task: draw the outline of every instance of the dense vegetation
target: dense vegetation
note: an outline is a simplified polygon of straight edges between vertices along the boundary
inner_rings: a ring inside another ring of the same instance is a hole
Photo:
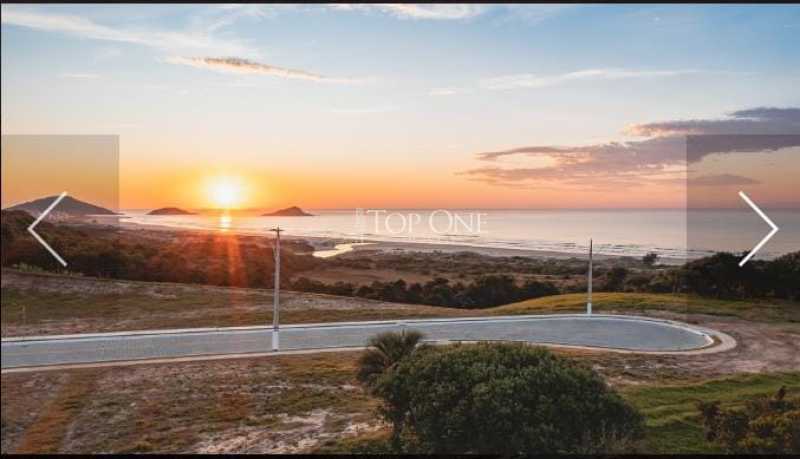
[[[707,440],[722,446],[726,452],[737,454],[800,454],[800,398],[788,399],[786,395],[786,387],[782,387],[773,397],[761,397],[747,401],[744,408],[720,409],[720,402],[700,402],[698,406],[702,415]]]
[[[263,238],[218,234],[198,234],[179,237],[148,237],[133,231],[121,230],[113,226],[106,227],[57,225],[45,221],[40,223],[37,231],[45,235],[49,244],[67,260],[69,271],[89,276],[147,281],[191,283],[230,286],[271,288],[273,283],[274,257],[272,247]],[[63,269],[54,259],[26,230],[34,218],[22,211],[2,211],[2,266],[28,265],[51,271],[59,271]],[[287,250],[282,253],[282,267],[286,280],[282,280],[282,286],[289,287],[289,274],[313,268],[317,261],[313,257],[295,254],[303,248],[301,243],[287,243]]]
[[[465,308],[483,308],[560,293],[559,289],[549,282],[541,282],[530,279],[519,285],[511,275],[486,275],[479,277],[471,283],[466,285],[461,282],[452,283],[446,278],[437,278],[424,284],[416,283],[408,285],[403,279],[393,282],[385,282],[375,281],[371,284],[358,287],[350,283],[338,282],[331,285],[301,277],[291,285],[296,290],[347,296],[354,296],[385,301]]]
[[[442,348],[422,347],[410,352],[402,337],[387,334],[373,341],[373,346],[389,339],[397,357],[377,377],[375,361],[381,362],[384,352],[373,349],[361,361],[361,373],[373,375],[366,379],[370,391],[383,400],[382,416],[393,425],[392,448],[396,452],[507,454],[534,453],[592,453],[615,452],[629,448],[643,433],[643,419],[592,370],[544,349],[518,344],[455,345]]]
[[[452,254],[385,254],[378,257],[345,257],[323,260],[309,255],[314,249],[302,241],[289,240],[282,255],[282,287],[301,291],[360,297],[385,301],[465,308],[483,308],[556,294],[585,291],[585,261],[577,258],[562,260],[525,257],[489,257],[467,252]],[[68,271],[90,276],[136,280],[263,288],[273,288],[274,261],[271,240],[261,237],[218,233],[155,237],[132,230],[117,230],[113,227],[58,225],[42,221],[40,229],[51,245],[69,261]],[[641,260],[623,258],[598,262],[595,271],[595,290],[611,292],[687,293],[724,299],[763,298],[800,299],[800,250],[770,261],[752,260],[741,269],[738,265],[739,255],[720,253],[676,267],[659,266],[655,254],[648,254]],[[63,269],[25,230],[34,218],[22,211],[2,211],[2,266],[28,266],[54,271]],[[437,274],[428,282],[377,281],[364,285],[347,282],[327,284],[303,275],[320,266],[370,270],[381,269],[423,274]]]

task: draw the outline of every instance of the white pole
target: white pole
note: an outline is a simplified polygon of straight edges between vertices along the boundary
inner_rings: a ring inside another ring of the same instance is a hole
[[[587,312],[586,310],[587,315],[592,315],[592,278],[593,274],[592,269],[593,271],[592,260],[592,241],[590,238],[589,257],[588,280],[588,291]]]
[[[280,234],[282,230],[278,227],[271,230],[276,233],[274,257],[275,265],[275,273],[273,293],[273,320],[272,343],[272,351],[279,351],[279,305],[280,283]]]

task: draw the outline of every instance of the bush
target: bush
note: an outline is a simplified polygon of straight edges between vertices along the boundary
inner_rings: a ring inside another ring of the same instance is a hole
[[[642,262],[647,266],[651,266],[655,265],[659,257],[658,253],[654,252],[648,252],[647,254],[642,257]]]
[[[519,344],[481,344],[477,345],[460,345],[417,352],[378,379],[374,393],[382,398],[388,411],[385,416],[403,431],[394,433],[421,452],[442,453],[517,454],[522,453],[597,453],[614,451],[618,445],[638,438],[643,430],[642,417],[620,397],[608,387],[597,373],[551,353],[545,349]]]
[[[774,397],[751,400],[747,402],[744,409],[721,410],[718,402],[701,402],[698,406],[703,418],[707,440],[722,446],[728,453],[771,454],[800,454],[800,400],[785,400],[785,388],[781,388]]]

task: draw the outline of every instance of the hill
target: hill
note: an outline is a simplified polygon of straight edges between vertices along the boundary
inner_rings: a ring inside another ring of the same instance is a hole
[[[270,213],[266,213],[261,216],[314,216],[310,214],[295,206],[282,209]]]
[[[184,210],[179,208],[173,207],[164,207],[166,208],[161,208],[150,211],[147,215],[196,215],[195,213]]]
[[[61,201],[53,210],[54,214],[73,216],[102,215],[117,215],[113,211],[76,199],[70,196],[66,196]],[[4,209],[10,211],[19,210],[24,211],[36,216],[42,213],[58,197],[54,195],[26,202]]]

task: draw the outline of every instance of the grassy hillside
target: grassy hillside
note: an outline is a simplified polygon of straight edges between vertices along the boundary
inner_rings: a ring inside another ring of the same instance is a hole
[[[128,281],[42,273],[33,273],[3,269],[2,314],[3,336],[39,334],[116,331],[143,329],[255,325],[269,323],[272,317],[272,290],[195,285],[175,283]],[[581,312],[585,311],[585,294],[555,295],[487,309],[462,309],[393,303],[359,298],[285,291],[282,296],[282,323],[299,323],[365,320],[388,320],[402,318],[450,317]],[[683,314],[702,314],[735,317],[757,322],[800,323],[800,305],[782,300],[756,301],[727,301],[667,294],[618,293],[597,293],[594,297],[594,311],[598,313],[650,314],[662,311]]]
[[[644,313],[658,310],[684,314],[704,314],[736,317],[756,321],[800,323],[800,303],[783,300],[721,300],[676,294],[620,293],[594,293],[593,298],[593,311],[599,313]],[[586,293],[549,296],[506,305],[486,310],[493,314],[529,314],[563,312],[585,312]]]

